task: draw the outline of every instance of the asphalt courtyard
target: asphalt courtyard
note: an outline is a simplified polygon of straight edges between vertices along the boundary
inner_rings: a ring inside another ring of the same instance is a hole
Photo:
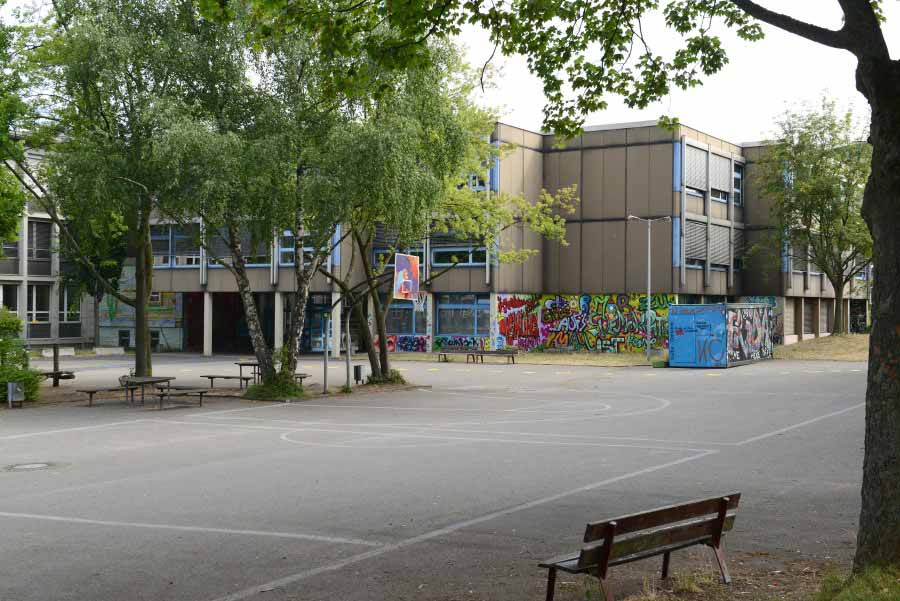
[[[213,398],[202,407],[157,410],[107,399],[88,409],[83,401],[0,413],[0,601],[276,600],[439,599],[517,600],[542,598],[545,573],[535,565],[541,559],[577,549],[585,522],[703,496],[739,490],[744,494],[735,529],[726,540],[728,555],[762,553],[781,557],[850,558],[857,519],[863,443],[864,364],[776,362],[715,371],[672,369],[398,363],[407,379],[430,388],[316,397],[294,404],[268,404]],[[156,374],[176,376],[178,384],[200,384],[200,373],[237,373],[232,360],[170,355],[157,358]],[[76,369],[79,385],[111,384],[129,366],[129,358],[63,360]],[[304,369],[321,382],[321,363],[303,360]],[[344,366],[334,362],[328,376],[338,383]],[[658,568],[656,560],[637,564],[649,574]],[[43,463],[44,469],[9,469],[14,465]]]

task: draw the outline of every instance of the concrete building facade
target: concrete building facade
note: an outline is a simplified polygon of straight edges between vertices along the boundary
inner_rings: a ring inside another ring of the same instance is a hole
[[[490,349],[513,345],[523,350],[620,352],[667,346],[667,312],[670,303],[765,302],[776,308],[776,341],[787,343],[828,333],[836,310],[866,321],[866,285],[850,287],[843,307],[834,307],[834,292],[814,266],[747,252],[772,232],[768,202],[753,183],[754,167],[762,146],[734,144],[682,125],[667,131],[652,121],[587,128],[580,137],[561,143],[554,137],[498,123],[491,139],[513,148],[491,167],[488,181],[473,183],[494,193],[515,194],[535,202],[544,188],[551,193],[574,184],[581,200],[574,214],[566,216],[566,243],[549,242],[520,225],[504,232],[503,245],[541,251],[521,264],[499,264],[497,249],[463,242],[452,236],[435,236],[406,251],[421,256],[422,280],[451,264],[455,267],[432,282],[420,303],[394,301],[387,317],[389,349],[400,352],[437,350],[448,345]],[[155,315],[160,319],[151,325],[158,349],[204,352],[250,352],[235,281],[228,271],[215,265],[193,241],[195,233],[162,223],[153,227]],[[295,287],[290,231],[269,247],[252,251],[250,274],[269,341],[278,348],[284,339],[286,303]],[[326,278],[318,274],[313,282],[302,349],[320,352],[328,339],[333,350],[340,349],[340,294]],[[125,345],[132,337],[127,311],[100,308],[101,340],[103,344]],[[647,297],[647,225],[628,217],[661,219],[650,228],[651,294]],[[332,254],[327,268],[340,272],[349,249],[344,243]],[[372,261],[389,259],[386,236],[377,236]],[[326,314],[333,325],[327,333],[322,329]],[[353,324],[354,330],[372,324]]]

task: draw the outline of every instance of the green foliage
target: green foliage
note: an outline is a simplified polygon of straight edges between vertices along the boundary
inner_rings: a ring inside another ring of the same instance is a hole
[[[11,312],[4,307],[0,307],[0,400],[6,401],[6,383],[11,382],[18,382],[22,384],[26,400],[38,400],[40,390],[40,382],[45,378],[37,371],[29,368],[29,357],[23,341],[19,337],[21,333],[23,324],[16,314]]]
[[[772,200],[772,217],[779,230],[779,237],[784,233],[796,257],[804,262],[807,258],[833,282],[846,283],[867,266],[872,256],[872,237],[861,215],[864,188],[869,177],[872,149],[865,141],[868,133],[850,111],[839,114],[832,99],[823,98],[819,107],[788,111],[779,123],[778,136],[760,163],[760,185]]]
[[[367,384],[406,384],[407,382],[400,372],[395,369],[389,369],[387,376],[377,375],[372,373],[367,376]]]
[[[257,400],[288,400],[303,397],[305,393],[303,387],[297,384],[293,378],[279,373],[270,381],[266,383],[252,385],[247,388],[244,394],[245,398]]]
[[[847,578],[832,576],[826,578],[815,601],[895,601],[900,598],[900,568],[896,567],[886,568],[874,567]]]

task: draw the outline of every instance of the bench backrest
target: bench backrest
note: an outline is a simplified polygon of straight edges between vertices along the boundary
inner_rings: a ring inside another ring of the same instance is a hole
[[[717,546],[723,533],[732,529],[741,494],[737,492],[731,494],[674,505],[640,513],[630,514],[609,520],[587,523],[578,565],[583,568],[595,566],[605,575],[606,569],[611,561],[641,554],[651,554],[656,549],[683,544],[708,542]]]

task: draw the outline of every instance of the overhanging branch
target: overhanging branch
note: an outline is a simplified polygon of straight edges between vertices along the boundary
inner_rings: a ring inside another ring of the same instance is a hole
[[[772,11],[750,0],[731,0],[736,6],[749,15],[763,22],[788,32],[805,38],[814,42],[835,48],[850,50],[851,41],[844,30],[832,30],[807,23],[786,15]]]

